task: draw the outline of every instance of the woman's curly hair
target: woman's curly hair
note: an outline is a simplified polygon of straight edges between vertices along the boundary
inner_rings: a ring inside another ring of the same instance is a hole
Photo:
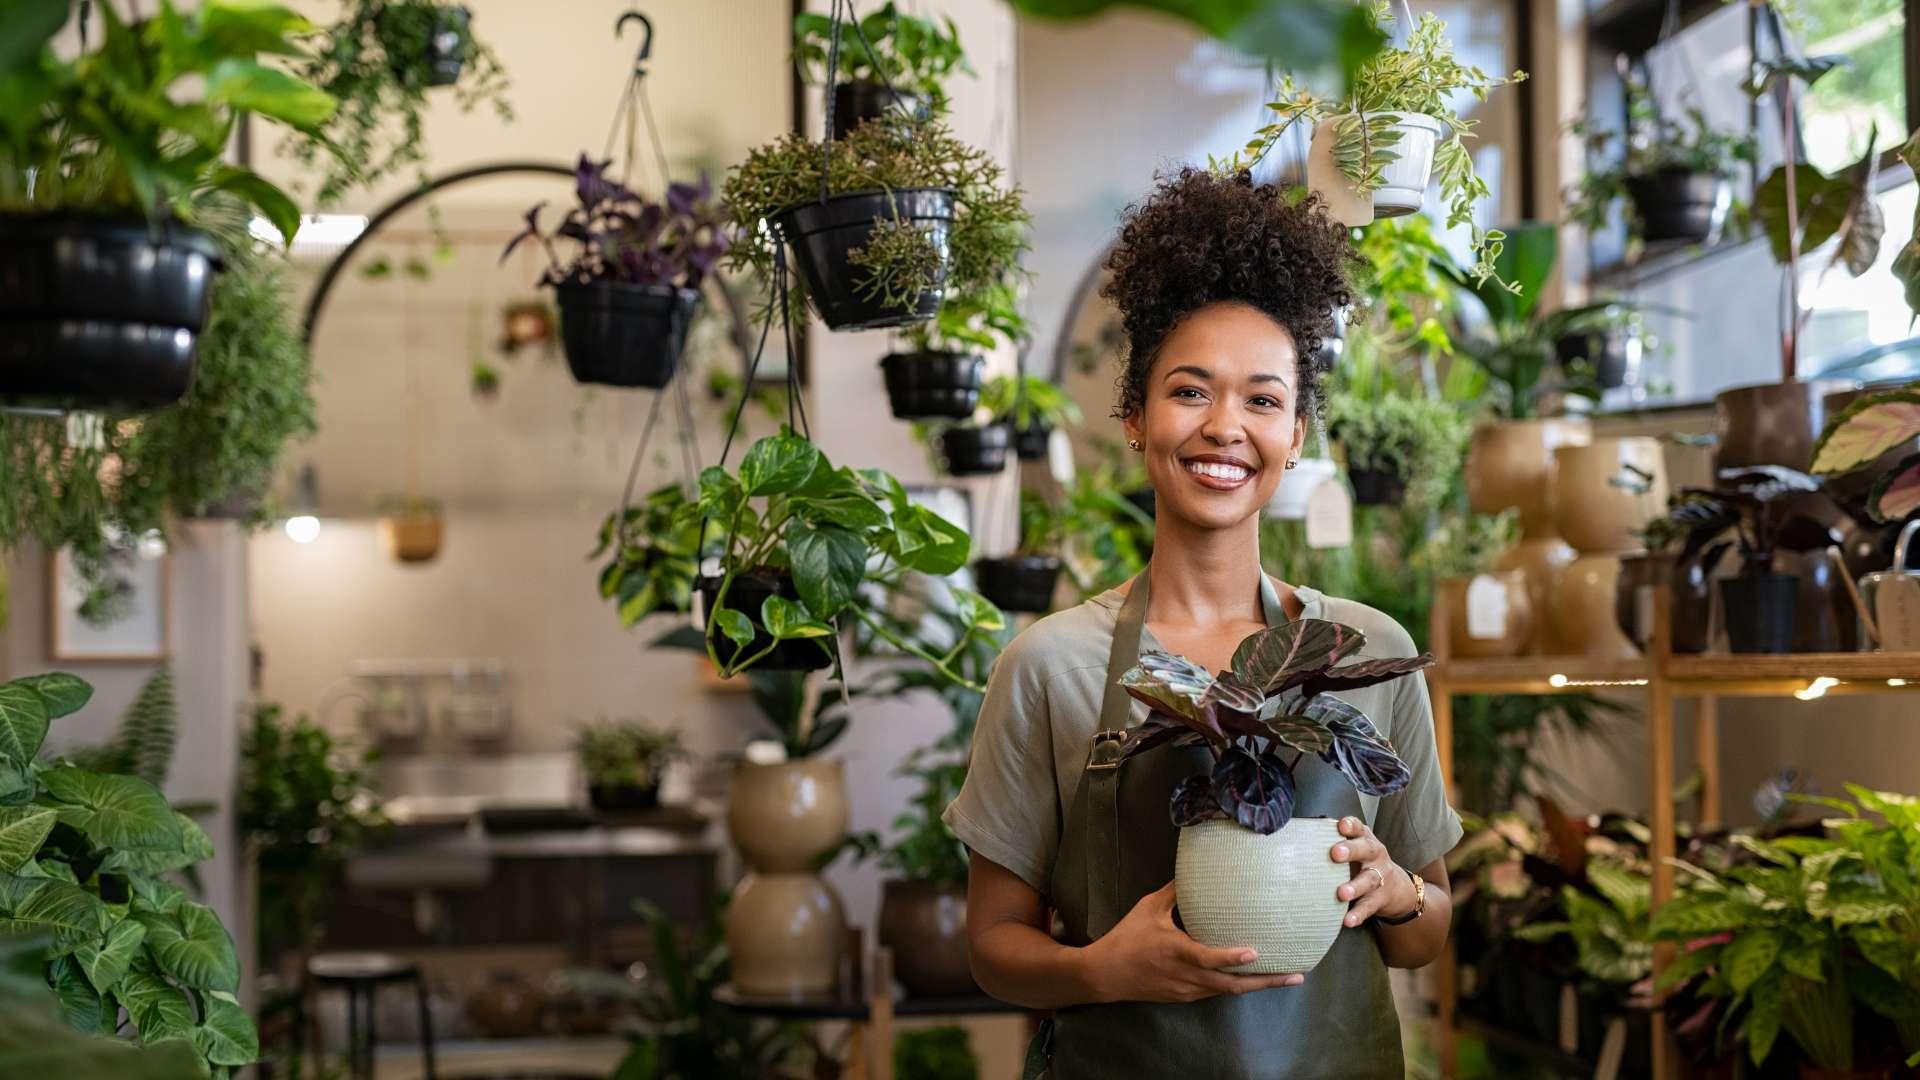
[[[1351,278],[1360,262],[1345,228],[1328,219],[1316,195],[1294,202],[1273,185],[1255,185],[1246,172],[1231,177],[1185,166],[1175,176],[1161,176],[1152,195],[1127,209],[1120,237],[1105,263],[1112,276],[1101,292],[1121,311],[1127,343],[1114,417],[1125,418],[1143,408],[1149,370],[1166,336],[1190,313],[1216,301],[1241,302],[1265,314],[1290,331],[1298,356],[1297,415],[1310,418],[1319,416],[1324,361],[1319,357],[1323,339],[1334,332],[1335,311],[1354,302]]]

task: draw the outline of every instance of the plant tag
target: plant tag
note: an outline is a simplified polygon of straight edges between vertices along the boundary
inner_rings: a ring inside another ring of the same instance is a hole
[[[1305,535],[1307,545],[1314,549],[1330,549],[1348,547],[1353,540],[1352,503],[1344,481],[1332,480],[1319,483],[1306,500]]]
[[[1489,575],[1481,574],[1471,580],[1466,591],[1467,623],[1469,637],[1478,640],[1497,640],[1505,636],[1508,620],[1508,601],[1506,588],[1501,581]]]
[[[71,412],[66,415],[66,444],[73,449],[98,451],[104,448],[104,420],[101,414],[90,412]]]
[[[1561,986],[1558,1015],[1558,1046],[1562,1052],[1570,1055],[1578,1053],[1579,1015],[1580,1002],[1574,984],[1564,982]]]
[[[1340,171],[1334,156],[1337,121],[1329,119],[1316,125],[1307,160],[1307,187],[1324,201],[1329,217],[1345,226],[1358,227],[1371,224],[1375,217],[1371,198],[1356,194],[1350,181]]]
[[[1874,603],[1877,626],[1880,633],[1882,650],[1892,652],[1920,651],[1920,577],[1907,572],[1884,578],[1877,591]]]

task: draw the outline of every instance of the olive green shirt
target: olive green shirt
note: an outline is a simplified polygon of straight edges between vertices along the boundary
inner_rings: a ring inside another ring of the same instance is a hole
[[[962,790],[942,817],[968,849],[1010,870],[1042,895],[1047,895],[1065,813],[1083,772],[1098,724],[1109,652],[1124,593],[1114,589],[1040,620],[1012,640],[992,671],[974,735],[971,764]],[[1368,823],[1398,865],[1417,870],[1452,849],[1463,834],[1458,816],[1449,805],[1435,749],[1431,705],[1424,677],[1412,674],[1370,687],[1335,694],[1368,716],[1411,770],[1411,781],[1402,791],[1385,798],[1359,796]],[[1295,595],[1304,606],[1303,617],[1338,622],[1364,632],[1367,643],[1347,661],[1416,656],[1413,640],[1393,619],[1371,607],[1296,586]],[[1129,725],[1144,721],[1148,709],[1135,701]],[[1149,629],[1142,632],[1141,651],[1159,648]]]

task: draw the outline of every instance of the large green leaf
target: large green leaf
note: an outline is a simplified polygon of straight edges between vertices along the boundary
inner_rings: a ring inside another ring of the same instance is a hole
[[[1244,639],[1233,654],[1230,668],[1249,683],[1271,696],[1296,684],[1307,675],[1325,668],[1362,647],[1366,638],[1358,631],[1334,622],[1314,619],[1297,619],[1258,631]]]
[[[103,994],[111,990],[126,973],[145,939],[147,931],[143,923],[130,918],[115,923],[102,938],[84,943],[75,949],[74,956],[91,985]]]
[[[1756,1066],[1762,1063],[1771,1051],[1779,1032],[1786,993],[1784,976],[1774,975],[1761,980],[1753,986],[1751,996],[1751,1010],[1745,1023],[1750,1059]]]
[[[1550,222],[1524,222],[1504,228],[1505,238],[1500,254],[1494,260],[1495,274],[1474,290],[1488,308],[1496,323],[1510,325],[1525,322],[1536,306],[1557,259],[1558,226]],[[1517,291],[1501,286],[1502,281],[1517,285]]]
[[[761,619],[768,634],[778,640],[830,637],[833,632],[832,627],[826,623],[808,618],[805,610],[791,600],[776,595],[767,597],[762,606]]]
[[[101,870],[155,876],[178,871],[213,857],[212,843],[202,828],[192,818],[176,812],[175,816],[181,832],[182,842],[177,849],[124,849],[113,852],[101,864]]]
[[[1812,472],[1831,475],[1849,472],[1871,462],[1898,447],[1920,437],[1920,382],[1902,387],[1869,394],[1855,400],[1828,422],[1815,446],[1810,468]]]
[[[191,1003],[184,992],[169,983],[143,961],[137,961],[116,987],[115,995],[125,1007],[144,1041],[151,1042],[167,1038],[190,1038],[196,1025]]]
[[[1799,254],[1803,257],[1835,235],[1846,220],[1853,195],[1853,186],[1845,176],[1830,177],[1811,165],[1802,163],[1795,170],[1795,200],[1798,206]],[[1789,254],[1786,184],[1786,169],[1784,165],[1776,169],[1755,191],[1753,214],[1766,230],[1773,256],[1778,263],[1786,264]]]
[[[53,672],[14,680],[15,684],[26,686],[40,693],[46,704],[49,720],[62,718],[77,712],[86,705],[93,695],[92,686],[78,677],[64,672]]]
[[[59,767],[42,773],[42,782],[50,794],[61,803],[60,818],[102,847],[119,849],[134,848],[180,851],[183,841],[176,814],[157,790],[135,777],[102,774],[71,767]]]
[[[32,760],[46,737],[50,715],[46,699],[36,690],[19,682],[0,684],[0,758],[23,766]]]
[[[0,997],[0,1076],[68,1080],[179,1080],[200,1075],[202,1065],[192,1046],[185,1041],[140,1047],[118,1039],[99,1038],[70,1028],[43,1000],[10,993]]]
[[[1376,27],[1366,5],[1334,0],[1008,0],[1012,6],[1023,13],[1063,20],[1085,19],[1115,7],[1135,7],[1159,12],[1184,20],[1212,36],[1253,55],[1272,59],[1281,68],[1304,70],[1331,69],[1350,76],[1385,43],[1385,35]]]
[[[66,22],[72,9],[71,0],[11,0],[0,6],[0,78],[8,75],[16,69],[36,61],[45,47]]]
[[[1652,929],[1657,936],[1689,938],[1745,927],[1759,914],[1753,905],[1726,895],[1682,896],[1659,907],[1652,916]]]
[[[56,821],[56,813],[49,808],[31,805],[0,806],[0,872],[13,873],[35,855]]]
[[[208,76],[206,100],[276,119],[300,129],[313,129],[333,115],[338,103],[330,95],[282,70],[249,59],[229,58],[219,62]]]
[[[1745,992],[1759,980],[1773,964],[1780,951],[1781,943],[1777,934],[1771,930],[1755,928],[1737,932],[1733,941],[1728,944],[1722,955],[1722,962],[1729,982],[1736,992]]]
[[[48,977],[59,1004],[62,1016],[71,1027],[80,1031],[101,1032],[108,1022],[101,995],[87,981],[74,960],[68,957],[57,957],[49,964]]]
[[[925,506],[914,504],[894,514],[896,539],[911,533],[916,543],[910,553],[903,543],[898,553],[901,564],[911,569],[936,576],[943,576],[956,572],[967,563],[971,548],[970,539],[966,531]]]
[[[823,460],[820,451],[810,441],[789,432],[759,440],[749,449],[740,466],[739,483],[747,497],[777,495],[791,493],[803,485]]]
[[[100,898],[80,886],[57,880],[48,880],[41,883],[14,911],[14,918],[19,921],[86,936],[96,936],[106,931],[109,921],[108,913]]]
[[[281,5],[254,0],[204,0],[198,11],[201,33],[204,38],[221,46],[225,53],[265,53],[298,56],[301,50],[290,38],[312,32],[313,24],[300,14]]]
[[[230,166],[219,166],[213,173],[211,186],[216,190],[225,191],[240,197],[260,211],[280,234],[285,245],[292,245],[301,223],[300,208],[284,191],[252,170]]]
[[[182,901],[171,914],[136,908],[135,915],[147,928],[146,944],[161,972],[186,985],[202,989],[232,991],[237,988],[239,968],[232,940],[211,909],[189,901]]]
[[[218,991],[203,996],[204,1014],[202,1023],[193,1033],[193,1043],[213,1065],[238,1066],[252,1063],[259,1055],[258,1035],[252,1020],[230,995]]]
[[[835,526],[815,526],[795,519],[789,525],[785,536],[794,581],[801,598],[815,619],[831,619],[853,601],[864,575],[868,556],[867,545],[857,533]]]

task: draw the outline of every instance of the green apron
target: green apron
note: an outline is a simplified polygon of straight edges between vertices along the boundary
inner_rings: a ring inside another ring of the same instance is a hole
[[[1302,1078],[1398,1078],[1404,1076],[1400,1031],[1385,965],[1371,931],[1343,927],[1326,957],[1299,986],[1171,1004],[1130,1002],[1062,1008],[1041,1030],[1028,1054],[1028,1075],[1055,1080],[1192,1080],[1298,1080]],[[1129,719],[1130,699],[1117,680],[1137,662],[1147,602],[1147,573],[1136,576],[1115,628],[1098,732],[1067,815],[1052,873],[1052,901],[1065,927],[1064,944],[1083,947],[1109,931],[1140,899],[1173,879],[1178,832],[1168,813],[1172,790],[1185,777],[1212,769],[1207,748],[1162,746],[1120,763],[1118,753]],[[1364,816],[1356,790],[1338,771],[1310,753],[1296,768],[1296,817]],[[1262,574],[1262,607],[1269,626],[1287,620],[1272,583]]]

